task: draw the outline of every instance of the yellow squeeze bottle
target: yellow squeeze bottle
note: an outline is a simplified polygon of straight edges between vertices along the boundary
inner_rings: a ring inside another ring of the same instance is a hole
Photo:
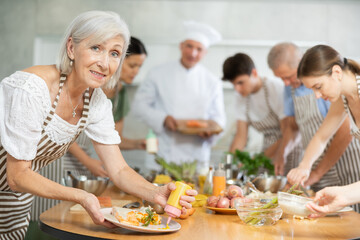
[[[180,198],[182,195],[186,195],[185,191],[192,188],[190,186],[182,182],[177,181],[175,182],[176,188],[176,189],[172,191],[169,197],[166,205],[164,209],[164,210],[168,215],[169,217],[167,221],[167,227],[170,222],[172,217],[178,217],[181,215],[181,211],[182,207],[179,203]]]

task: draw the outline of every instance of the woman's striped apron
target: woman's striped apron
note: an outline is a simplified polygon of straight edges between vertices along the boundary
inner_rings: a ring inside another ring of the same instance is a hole
[[[312,185],[311,188],[316,191],[328,186],[340,186],[349,184],[360,180],[360,153],[359,155],[360,147],[360,143],[358,139],[353,138],[343,154],[335,165],[321,178],[319,182]],[[307,146],[310,141],[322,123],[324,118],[318,108],[316,98],[314,93],[304,96],[294,96],[294,88],[292,91],[292,95],[294,102],[295,114],[295,118],[301,133],[303,142],[303,146]],[[321,156],[314,162],[312,169],[314,169],[323,157],[331,141],[330,141]],[[360,210],[359,205],[355,205],[354,207],[357,212]]]
[[[250,99],[251,98],[247,97],[246,105],[246,115],[248,124],[254,127],[258,131],[264,134],[263,145],[263,151],[279,140],[282,136],[280,125],[280,121],[277,115],[272,109],[270,105],[270,98],[266,84],[266,80],[262,80],[265,96],[267,106],[269,110],[268,114],[265,118],[260,121],[251,121],[249,114],[250,104]],[[293,168],[298,166],[299,162],[301,159],[303,153],[303,149],[301,143],[293,149],[291,153],[288,154],[284,168],[285,175]]]
[[[1,145],[0,150],[0,239],[12,239],[10,240],[24,239],[29,222],[30,216],[30,210],[34,196],[32,194],[26,193],[13,192],[8,185],[6,178],[6,163],[7,153]],[[41,135],[41,139],[38,144],[36,157],[32,161],[32,170],[37,173],[42,168],[59,158],[66,152],[70,145],[74,142],[85,126],[87,118],[89,106],[89,90],[86,90],[84,100],[84,106],[77,133],[70,142],[62,145],[59,145],[51,140],[45,131],[46,128],[51,121],[54,115],[61,91],[66,79],[66,76],[61,76],[59,87],[59,91],[43,124],[43,129]],[[55,161],[53,171],[47,172],[50,174],[57,174],[56,168],[59,166]]]
[[[343,185],[347,185],[355,182],[360,181],[360,153],[359,155],[360,147],[359,141],[360,139],[360,130],[357,126],[355,121],[349,109],[347,100],[344,95],[342,97],[344,105],[344,108],[350,119],[351,133],[355,138],[351,143],[351,145],[354,145],[354,151],[348,153],[346,152],[348,161],[341,161],[339,168],[341,172],[340,177]],[[359,98],[360,98],[360,76],[356,76],[356,82],[357,82]],[[353,206],[357,212],[360,212],[360,203]]]
[[[70,171],[74,176],[84,175],[88,177],[94,177],[94,176],[88,169],[85,165],[84,165],[75,157],[69,152],[68,152],[61,158],[63,173],[64,176],[67,176],[67,172]],[[76,142],[86,153],[89,156],[91,156],[92,141],[91,140],[84,132],[82,132],[77,139]]]
[[[318,107],[316,99],[315,94],[313,93],[303,96],[295,96],[295,90],[296,89],[292,88],[292,96],[294,104],[295,114],[295,120],[299,128],[301,134],[303,145],[306,148],[309,143],[321,125],[324,119]],[[334,165],[316,184],[315,182],[311,187],[315,192],[325,187],[330,186],[340,185],[340,179]],[[324,151],[321,155],[315,162],[312,167],[314,170],[323,157],[331,141],[331,139]]]

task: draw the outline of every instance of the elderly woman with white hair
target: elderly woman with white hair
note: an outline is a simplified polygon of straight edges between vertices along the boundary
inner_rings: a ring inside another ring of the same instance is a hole
[[[58,65],[35,66],[19,71],[4,79],[0,84],[0,232],[0,239],[24,239],[29,222],[29,213],[34,195],[46,198],[71,201],[81,204],[95,223],[109,227],[115,226],[105,220],[100,211],[100,204],[94,195],[82,190],[63,186],[39,174],[40,169],[62,156],[82,131],[93,141],[93,145],[112,181],[125,192],[165,206],[168,195],[176,187],[173,183],[162,187],[157,187],[148,182],[129,167],[123,158],[118,146],[120,138],[114,127],[111,104],[100,87],[113,87],[119,78],[121,67],[129,43],[129,31],[124,21],[114,12],[90,11],[77,16],[67,29],[62,43]],[[190,202],[194,200],[195,190],[187,190],[188,196],[182,196],[181,205],[190,209]]]

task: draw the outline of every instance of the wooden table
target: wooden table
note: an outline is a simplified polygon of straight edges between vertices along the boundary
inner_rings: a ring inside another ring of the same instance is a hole
[[[181,225],[181,229],[177,232],[165,234],[150,234],[135,232],[121,228],[109,229],[94,224],[89,216],[85,213],[76,213],[68,211],[75,203],[64,201],[40,215],[40,228],[49,234],[61,239],[81,240],[86,239],[150,239],[159,240],[164,239],[168,240],[172,239],[176,240],[181,239],[189,240],[196,239],[212,239],[216,240],[239,239],[264,239],[268,240],[275,239],[353,239],[360,238],[360,214],[353,212],[342,213],[337,216],[327,217],[314,220],[295,220],[286,217],[272,226],[253,227],[243,225],[237,215],[228,215],[216,214],[204,208],[196,208],[196,212],[189,218],[185,220],[177,220]],[[133,197],[117,192],[112,187],[107,189],[103,196],[110,196],[114,199],[134,199]]]

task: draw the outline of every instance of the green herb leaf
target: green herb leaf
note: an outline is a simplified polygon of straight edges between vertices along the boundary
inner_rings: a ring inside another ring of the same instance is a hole
[[[147,211],[145,212],[149,214],[148,215],[145,219],[145,221],[144,226],[148,226],[151,222],[154,216],[154,212],[153,212],[148,208],[144,211]]]
[[[261,168],[262,167],[268,170],[269,175],[274,175],[274,166],[269,158],[264,155],[263,153],[255,154],[253,158],[252,159],[250,155],[248,152],[244,151],[236,150],[234,154],[234,159],[233,157],[235,163],[241,163],[242,165],[240,169],[246,172],[246,175],[257,175],[260,167]]]

